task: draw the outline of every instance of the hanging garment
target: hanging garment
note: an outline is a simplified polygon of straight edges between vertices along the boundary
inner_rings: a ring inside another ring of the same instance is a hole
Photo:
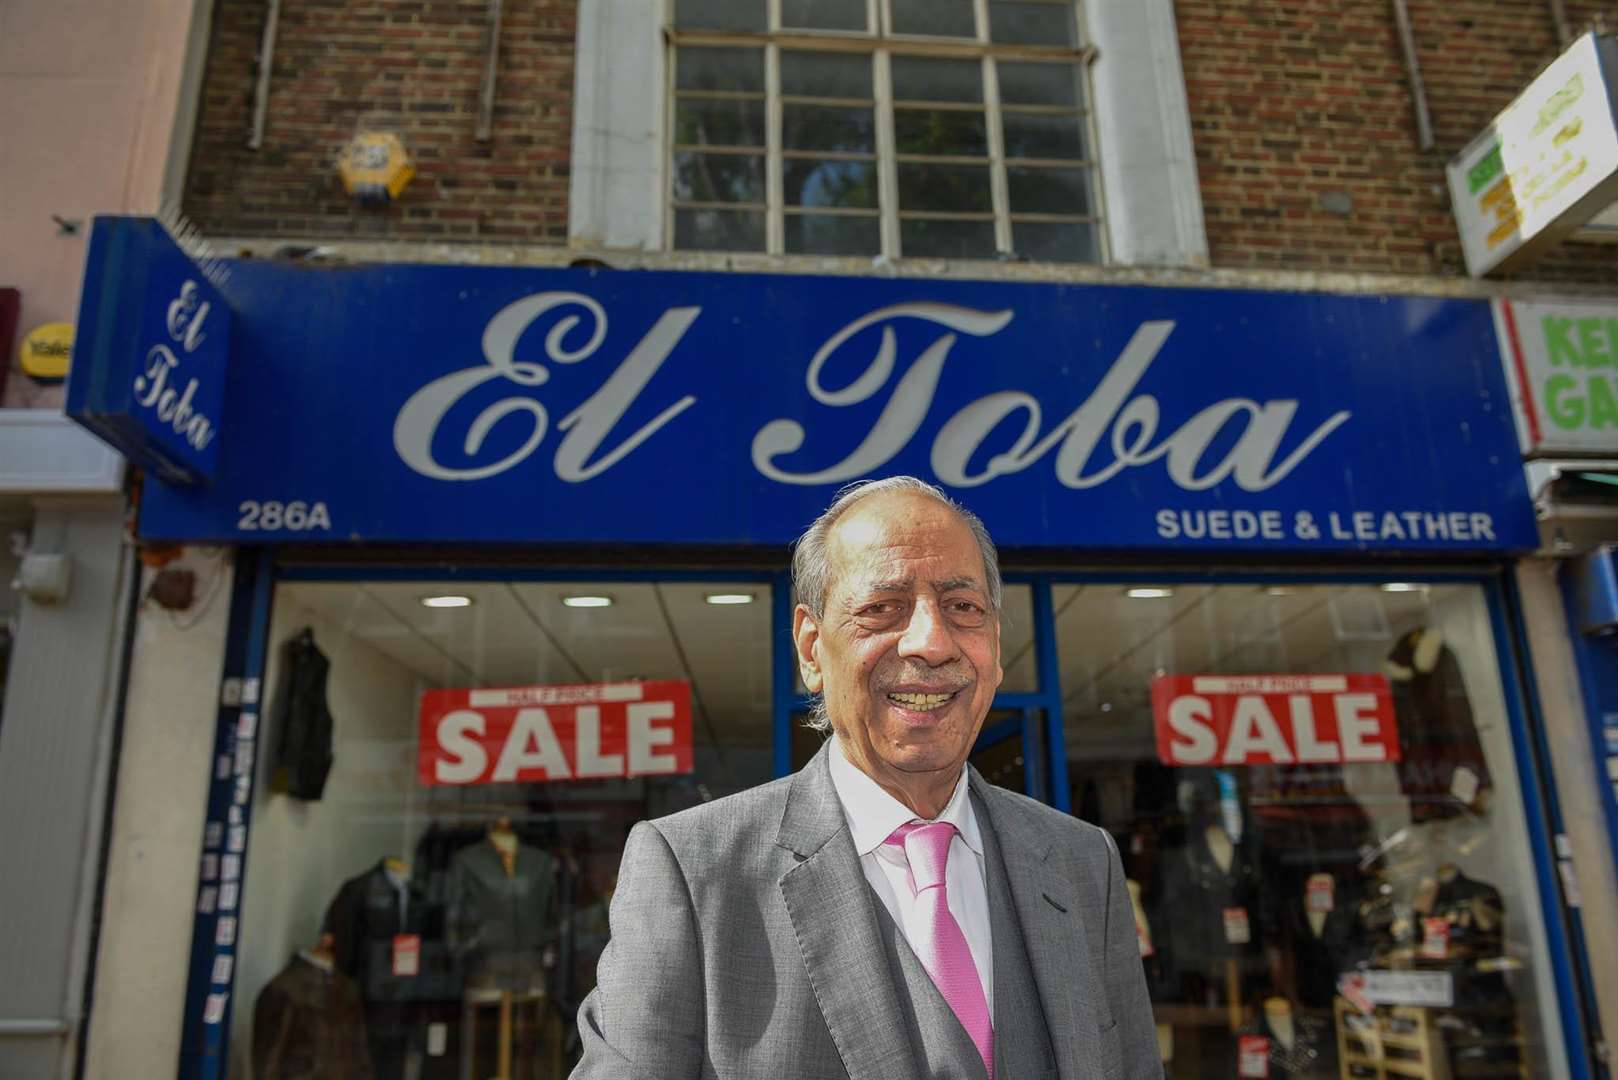
[[[253,1045],[253,1074],[256,1080],[375,1080],[368,1050],[364,1015],[358,990],[350,978],[300,951],[260,992],[254,1008]]]
[[[333,763],[333,718],[327,706],[326,686],[330,663],[315,643],[312,630],[306,628],[287,643],[284,652],[283,683],[272,717],[278,736],[270,783],[271,789],[301,799],[312,801],[320,799]]]

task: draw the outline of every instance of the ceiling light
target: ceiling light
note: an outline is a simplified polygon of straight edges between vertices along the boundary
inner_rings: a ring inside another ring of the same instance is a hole
[[[562,601],[565,606],[576,608],[603,608],[611,606],[615,602],[611,596],[603,595],[571,595],[562,597]]]
[[[1273,597],[1281,597],[1293,595],[1296,591],[1293,587],[1287,586],[1269,586],[1264,589],[1265,595]]]
[[[474,602],[471,596],[446,594],[425,596],[420,599],[421,604],[429,608],[463,608],[472,606]]]
[[[1388,593],[1402,593],[1423,592],[1427,591],[1428,586],[1424,584],[1404,582],[1390,582],[1381,585],[1381,590]]]
[[[1174,595],[1173,589],[1158,587],[1137,587],[1128,589],[1126,594],[1129,598],[1142,599],[1154,599],[1169,598]]]
[[[708,604],[721,606],[728,605],[740,605],[752,603],[754,599],[753,595],[748,593],[714,593],[705,595],[705,599]]]

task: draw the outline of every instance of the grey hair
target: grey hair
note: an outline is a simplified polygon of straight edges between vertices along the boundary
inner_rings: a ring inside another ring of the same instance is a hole
[[[967,526],[980,550],[991,609],[996,616],[1001,610],[1003,587],[996,549],[987,529],[979,517],[954,500],[939,487],[912,476],[902,475],[878,479],[857,481],[844,486],[827,509],[815,519],[793,545],[792,578],[798,601],[807,607],[817,622],[824,617],[826,597],[832,581],[827,544],[832,529],[844,514],[858,502],[872,496],[897,493],[915,493],[933,499],[955,514]],[[806,727],[828,735],[833,730],[822,695],[816,695]]]

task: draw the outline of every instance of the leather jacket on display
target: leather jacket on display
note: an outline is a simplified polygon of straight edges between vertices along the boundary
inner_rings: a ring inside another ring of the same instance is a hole
[[[333,718],[327,706],[326,687],[330,665],[328,659],[315,644],[312,631],[306,628],[286,644],[284,658],[283,683],[272,714],[272,721],[277,734],[270,783],[271,789],[310,801],[320,799],[333,763]]]
[[[339,971],[328,970],[300,952],[260,992],[255,1005],[253,1027],[253,1074],[256,1080],[373,1080],[374,1075],[367,1046],[365,1018],[359,993],[353,982]]]
[[[1396,766],[1402,793],[1411,800],[1410,812],[1412,824],[1461,816],[1477,806],[1492,783],[1459,664],[1437,630],[1420,627],[1402,636],[1384,662],[1398,725],[1401,759]],[[1456,775],[1459,768],[1470,771],[1470,777]]]

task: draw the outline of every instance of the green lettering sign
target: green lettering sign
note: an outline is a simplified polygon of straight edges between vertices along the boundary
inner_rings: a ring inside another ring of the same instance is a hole
[[[1503,173],[1502,144],[1498,143],[1467,171],[1468,193],[1474,195],[1487,186],[1498,176]]]

